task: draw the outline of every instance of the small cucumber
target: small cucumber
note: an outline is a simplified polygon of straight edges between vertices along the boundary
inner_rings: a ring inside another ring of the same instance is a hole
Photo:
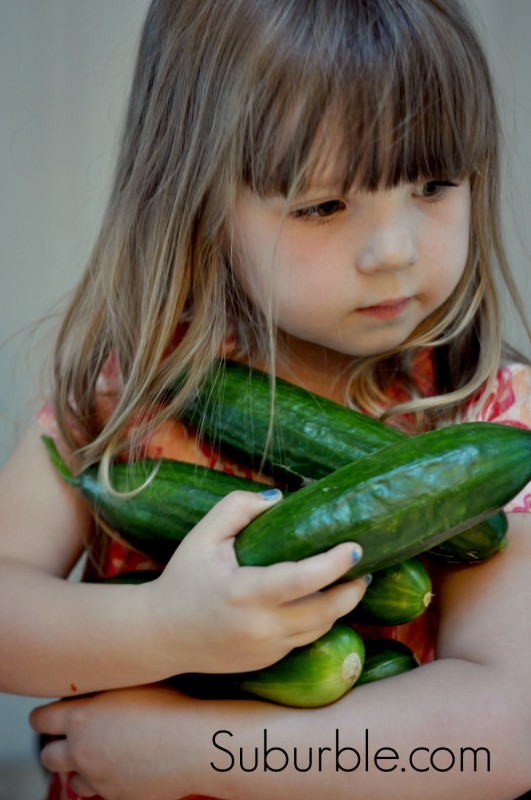
[[[432,584],[429,574],[422,562],[417,558],[411,558],[384,569],[374,572],[372,582],[368,587],[362,600],[354,610],[352,617],[357,623],[375,625],[400,625],[415,619],[425,612],[432,598]]]
[[[382,638],[382,639],[369,640],[365,642],[366,654],[363,670],[356,684],[358,686],[391,677],[412,670],[419,666],[419,662],[410,648],[400,641]]]
[[[480,563],[488,559],[506,547],[508,543],[506,535],[508,528],[507,516],[503,512],[498,512],[469,529],[456,536],[449,539],[428,551],[429,556],[449,564],[467,564]]]
[[[338,622],[325,634],[311,644],[293,650],[276,663],[263,669],[231,676],[231,681],[240,689],[255,696],[283,705],[308,708],[327,705],[337,700],[352,688],[358,679],[363,669],[365,650],[363,640],[353,628],[346,624]]]

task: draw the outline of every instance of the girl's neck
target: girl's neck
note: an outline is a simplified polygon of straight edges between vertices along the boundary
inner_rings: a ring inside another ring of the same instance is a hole
[[[345,405],[353,360],[351,356],[281,333],[278,337],[276,371],[277,376],[317,394],[328,398]]]

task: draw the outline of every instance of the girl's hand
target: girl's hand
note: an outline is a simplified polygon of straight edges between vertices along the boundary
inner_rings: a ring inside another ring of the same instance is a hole
[[[236,672],[257,669],[276,662],[293,648],[313,641],[328,631],[336,619],[346,614],[359,603],[367,586],[364,578],[328,587],[341,577],[361,555],[360,547],[352,543],[344,543],[326,552],[298,562],[285,562],[266,567],[239,567],[233,545],[234,536],[253,519],[280,499],[281,492],[256,493],[237,491],[224,498],[202,519],[179,546],[161,576],[154,581],[141,587],[149,595],[154,630],[158,632],[155,647],[165,676],[185,672]]]
[[[188,725],[193,713],[193,701],[162,685],[151,685],[107,692],[66,701],[60,701],[35,709],[30,716],[30,724],[38,733],[61,737],[47,744],[42,750],[41,761],[51,772],[70,773],[70,787],[81,797],[101,796],[107,800],[173,800],[190,793],[186,776],[185,742],[189,733]],[[181,723],[179,699],[182,701],[184,718]]]

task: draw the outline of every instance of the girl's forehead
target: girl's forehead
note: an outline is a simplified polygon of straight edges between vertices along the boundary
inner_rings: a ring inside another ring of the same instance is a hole
[[[430,150],[430,133],[423,129],[406,130],[406,125],[392,127],[391,122],[377,127],[372,120],[365,127],[360,120],[344,118],[340,123],[339,118],[324,118],[318,128],[305,156],[293,171],[293,179],[281,193],[301,193],[317,190],[333,190],[341,193],[354,189],[373,191],[415,181],[420,178],[436,177],[457,178],[464,177],[473,167],[468,162],[456,166],[455,148],[449,144],[447,154]],[[300,134],[296,129],[290,128],[295,142],[288,142],[285,134],[281,139],[279,165],[295,160],[296,142]],[[277,175],[272,177],[272,185],[277,189],[282,178],[280,168]],[[386,114],[387,121],[392,118],[390,114]]]

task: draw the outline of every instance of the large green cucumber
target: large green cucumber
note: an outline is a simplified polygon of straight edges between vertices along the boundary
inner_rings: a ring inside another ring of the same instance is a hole
[[[231,491],[238,489],[256,490],[263,489],[263,485],[215,470],[177,461],[163,459],[159,461],[144,460],[130,463],[113,462],[110,469],[110,480],[114,491],[110,491],[104,487],[99,479],[97,466],[89,467],[75,477],[60,456],[52,439],[48,437],[42,437],[53,464],[66,482],[80,489],[96,513],[97,517],[126,539],[130,544],[161,563],[166,563],[184,537],[219,500]],[[133,491],[143,486],[140,492]],[[119,493],[130,493],[123,496]]]
[[[364,455],[406,438],[405,434],[363,414],[277,378],[273,402],[271,380],[268,374],[232,361],[225,361],[222,367],[205,380],[183,413],[183,419],[199,429],[203,437],[220,447],[227,448],[242,462],[291,483],[294,478],[304,484],[324,476]],[[467,563],[471,560],[482,561],[494,554],[502,545],[499,530],[507,525],[506,515],[500,510],[495,514],[491,525],[487,523],[441,543],[433,556],[452,563]]]
[[[414,557],[375,572],[370,583],[361,601],[352,613],[352,619],[362,624],[379,625],[399,625],[412,621],[424,613],[432,599],[432,583],[428,572],[420,559]]]
[[[382,638],[365,642],[366,654],[363,670],[357,682],[357,686],[391,677],[412,670],[419,666],[419,662],[410,648],[401,642],[395,640]]]
[[[320,478],[362,456],[405,438],[404,434],[372,418],[277,378],[275,382],[273,401],[270,375],[228,360],[222,367],[205,380],[182,414],[183,419],[200,430],[202,436],[214,444],[229,449],[244,463],[255,469],[288,479],[295,477],[305,482]],[[271,427],[271,413],[274,408],[273,423]]]
[[[531,479],[531,431],[493,423],[463,423],[435,430],[403,440],[364,457],[295,492],[254,520],[235,539],[235,550],[240,563],[262,565],[289,560],[297,560],[327,549],[343,541],[356,541],[363,547],[363,559],[347,573],[350,578],[377,570],[419,554],[486,518],[509,502]]]

